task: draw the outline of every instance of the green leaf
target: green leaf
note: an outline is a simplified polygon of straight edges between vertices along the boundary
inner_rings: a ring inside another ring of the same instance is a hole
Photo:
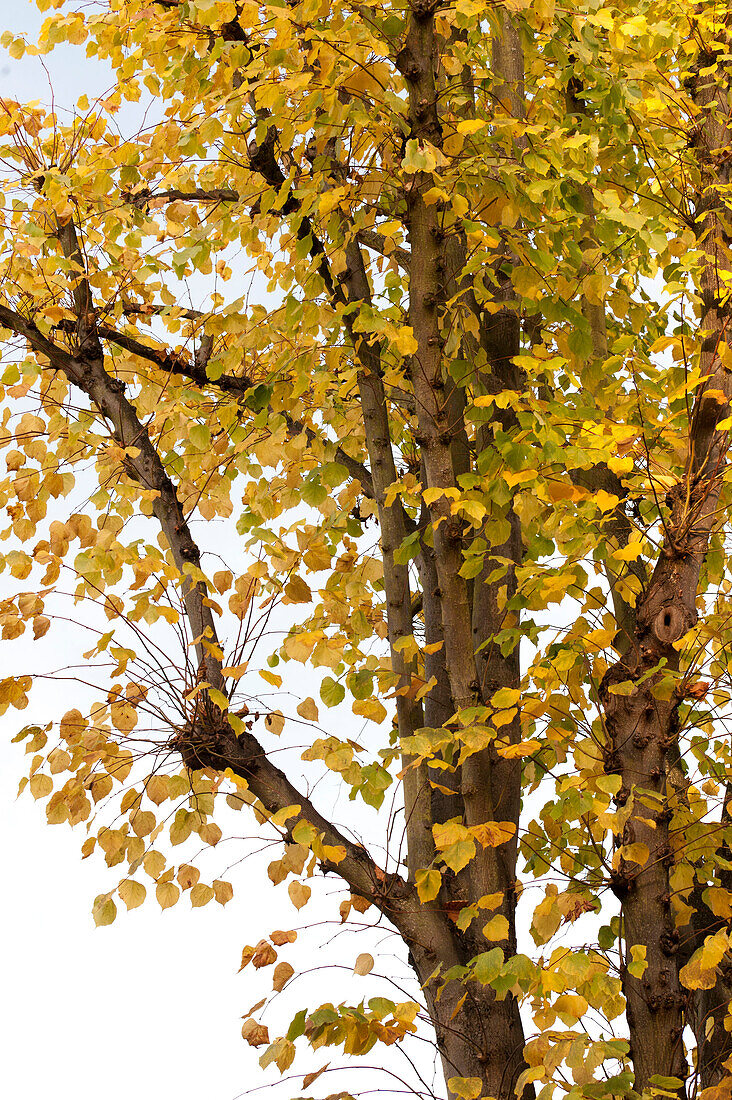
[[[494,948],[475,957],[471,966],[472,971],[477,981],[484,985],[492,984],[499,975],[503,966],[504,958],[504,951],[500,948]]]
[[[321,682],[320,691],[320,698],[327,707],[333,707],[339,705],[345,699],[345,687],[330,676],[325,676]]]

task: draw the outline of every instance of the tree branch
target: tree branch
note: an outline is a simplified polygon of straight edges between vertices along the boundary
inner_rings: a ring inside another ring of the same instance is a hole
[[[34,324],[7,307],[0,305],[0,324],[26,339],[32,350],[48,359],[52,368],[63,372],[71,383],[86,393],[100,414],[110,422],[114,439],[125,451],[124,468],[142,488],[156,491],[152,508],[171,549],[175,563],[182,577],[183,598],[200,662],[204,665],[209,682],[219,689],[223,684],[221,661],[210,647],[216,645],[216,630],[211,608],[206,604],[206,585],[191,578],[189,568],[200,569],[200,552],[193,538],[175,488],[133,405],[124,395],[125,384],[106,372],[101,351],[87,358],[90,338],[87,332],[83,347],[77,354],[71,354],[43,336]],[[80,325],[91,324],[85,320]]]
[[[410,268],[411,258],[409,251],[399,247],[395,247],[389,252],[386,248],[386,238],[376,230],[360,229],[356,232],[357,240],[363,245],[388,259],[393,259],[404,271],[409,272]]]
[[[151,363],[165,372],[187,378],[203,387],[210,387],[234,396],[243,397],[258,383],[247,375],[238,376],[224,374],[213,380],[208,376],[203,362],[191,362],[179,353],[153,348],[128,334],[122,333],[105,324],[98,324],[97,329],[100,338],[114,344]],[[335,459],[348,470],[350,476],[359,482],[364,496],[373,499],[374,494],[371,476],[363,464],[349,455],[339,446],[335,445]],[[283,411],[282,414],[291,437],[304,432],[310,444],[334,445],[310,428]],[[57,326],[62,330],[68,330],[68,325],[63,322]],[[197,311],[185,311],[191,316]],[[272,416],[277,414],[270,405]]]

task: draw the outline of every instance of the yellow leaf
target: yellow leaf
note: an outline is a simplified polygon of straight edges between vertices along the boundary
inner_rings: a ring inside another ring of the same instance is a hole
[[[304,1090],[308,1088],[329,1068],[330,1063],[327,1063],[319,1069],[306,1074],[303,1078],[302,1086]]]
[[[439,187],[433,187],[423,192],[422,199],[426,205],[433,205],[439,202],[448,202],[450,197],[448,192]],[[379,229],[383,234],[383,224]]]
[[[352,705],[352,712],[378,724],[384,721],[387,715],[386,709],[377,699],[370,699],[366,700],[355,700]]]
[[[180,892],[178,886],[171,882],[158,883],[156,887],[156,897],[160,905],[163,910],[175,905],[179,898]]]
[[[87,724],[81,713],[78,709],[72,709],[65,713],[60,723],[60,736],[65,740],[69,740],[83,732],[86,728]]]
[[[433,825],[432,830],[436,847],[440,850],[441,856],[447,866],[457,873],[465,867],[475,855],[476,851],[474,840],[470,830],[458,822],[453,821],[446,823]]]
[[[418,349],[418,343],[413,334],[411,326],[402,326],[396,332],[393,338],[392,343],[401,356],[408,356],[414,354]]]
[[[218,879],[213,881],[213,889],[215,900],[224,907],[233,897],[233,886],[228,882]]]
[[[191,889],[200,879],[200,872],[197,867],[187,864],[180,864],[176,877],[179,884],[183,890]]]
[[[626,547],[620,548],[613,550],[612,555],[616,560],[629,562],[637,560],[642,555],[643,547],[641,541],[634,541],[629,543]]]
[[[37,773],[30,778],[29,787],[31,793],[35,800],[50,796],[53,789],[53,782],[50,776]]]
[[[470,827],[470,834],[484,847],[496,847],[507,842],[514,836],[516,828],[513,822],[496,822],[491,821]]]
[[[558,902],[558,891],[556,885],[550,884],[547,888],[545,897],[536,908],[533,915],[531,930],[535,940],[539,943],[545,943],[552,937],[559,927],[563,916],[562,910]]]
[[[268,731],[273,734],[278,736],[281,734],[285,724],[285,718],[280,710],[271,712],[265,717],[265,725]]]
[[[99,895],[95,900],[92,913],[95,924],[99,927],[108,925],[112,923],[116,916],[116,906],[110,894]]]
[[[282,602],[287,603],[307,603],[311,601],[312,597],[311,589],[303,579],[296,575],[291,577],[289,581],[285,586],[284,592],[286,599]]]
[[[124,902],[128,910],[136,908],[144,902],[146,894],[146,889],[144,885],[134,880],[128,879],[121,883],[118,890],[119,896]]]
[[[451,1094],[461,1100],[478,1100],[483,1090],[482,1082],[480,1078],[451,1077],[447,1082],[448,1088]]]
[[[223,666],[221,671],[223,676],[229,678],[237,680],[243,676],[247,670],[248,666],[248,662],[241,665],[235,666]]]
[[[214,892],[211,886],[199,882],[192,887],[190,895],[190,899],[192,907],[200,907],[205,905],[214,898]]]
[[[597,507],[601,512],[605,512],[613,510],[619,502],[619,498],[612,494],[608,493],[604,490],[600,489],[594,495],[593,499]]]
[[[574,486],[570,484],[557,481],[548,481],[546,486],[548,494],[551,500],[556,502],[563,500],[571,499],[575,498],[577,492]]]
[[[732,919],[732,893],[725,889],[718,887],[709,887],[703,892],[702,899],[709,907],[714,915],[724,919]]]
[[[221,570],[214,573],[212,579],[214,586],[219,594],[223,594],[225,592],[231,587],[233,580],[233,575],[231,571],[227,569],[228,570]]]
[[[432,830],[435,844],[438,849],[443,849],[460,840],[468,839],[472,831],[458,821],[450,821],[445,823],[437,823],[432,826]]]
[[[251,959],[253,966],[258,969],[271,965],[277,960],[277,952],[268,940],[259,940],[259,942],[254,949]]]
[[[276,930],[270,934],[270,939],[275,946],[284,946],[285,944],[297,942],[297,932],[293,930],[284,931],[280,930]]]
[[[485,937],[491,941],[496,941],[507,940],[509,933],[509,923],[505,916],[496,914],[484,926],[482,930]]]
[[[526,756],[531,755],[541,748],[541,742],[536,739],[529,739],[513,744],[496,740],[495,745],[497,754],[505,759],[514,759]]]
[[[50,620],[48,617],[40,615],[33,618],[33,631],[34,639],[37,640],[44,636],[47,632],[50,626]]]
[[[482,119],[466,119],[459,122],[456,127],[457,132],[464,135],[472,135],[483,129],[488,128],[489,120],[480,118]]]
[[[319,212],[322,216],[326,216],[339,205],[348,194],[348,187],[339,187],[328,191],[320,197],[319,204]]]
[[[631,959],[627,966],[629,974],[638,979],[642,978],[648,966],[646,957],[647,953],[647,945],[635,944],[630,947]]]
[[[681,969],[679,976],[682,984],[688,989],[710,989],[715,986],[717,978],[717,967],[729,949],[729,933],[723,929],[715,934],[706,938],[705,942],[692,956],[689,962]]]
[[[261,669],[259,672],[260,677],[272,685],[278,688],[282,686],[282,677],[266,669]]]
[[[430,506],[443,497],[446,497],[456,501],[460,496],[460,490],[453,486],[447,487],[429,487],[423,490],[422,496],[426,505]]]
[[[567,1025],[570,1026],[584,1016],[588,1009],[588,1002],[583,996],[576,994],[561,994],[554,1003],[554,1007],[556,1011]]]
[[[292,881],[288,887],[288,894],[294,906],[299,909],[306,905],[311,895],[311,889],[306,885],[297,881]]]
[[[129,733],[136,727],[138,718],[136,709],[130,704],[128,700],[117,698],[111,703],[110,710],[111,718],[113,726],[119,731],[123,733]]]
[[[622,846],[620,853],[623,859],[629,862],[633,862],[642,866],[648,861],[650,853],[647,845],[637,842],[632,844]]]
[[[438,896],[441,886],[442,877],[440,872],[435,869],[421,869],[416,872],[415,879],[415,883],[420,901],[424,903],[433,900]]]

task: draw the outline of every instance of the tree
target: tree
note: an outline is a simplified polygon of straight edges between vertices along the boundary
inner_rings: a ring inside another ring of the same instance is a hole
[[[581,3],[557,10],[552,0],[411,0],[408,5],[246,0],[38,0],[49,15],[39,48],[74,42],[112,66],[117,83],[106,98],[68,113],[3,101],[4,214],[0,317],[10,358],[3,378],[7,571],[25,587],[2,602],[2,638],[45,635],[66,594],[97,636],[83,680],[107,676],[102,699],[18,735],[33,755],[27,782],[52,823],[86,824],[85,857],[98,847],[122,881],[94,904],[99,925],[144,901],[146,876],[164,909],[188,889],[194,906],[229,898],[231,887],[176,859],[175,846],[192,836],[217,844],[216,805],[248,806],[283,845],[269,872],[303,906],[315,871],[340,877],[350,893],[341,913],[373,907],[405,941],[452,1097],[656,1095],[724,1100],[732,1091],[732,920],[729,511],[730,351],[730,9],[726,3]],[[411,1033],[420,1005],[382,1001],[302,1012],[261,1058],[287,1070],[299,1040],[358,1054]],[[404,813],[362,840],[321,812],[304,779],[316,767],[376,812],[395,791]],[[287,717],[260,685],[286,689],[299,662],[315,686]],[[327,712],[348,700],[368,734],[348,737]],[[124,137],[114,118],[126,102],[146,105],[140,131]],[[26,705],[31,675],[3,680],[2,707]],[[266,966],[278,946],[265,940],[242,959]],[[226,563],[219,522],[228,520],[240,537]],[[252,1015],[243,1033],[254,1046],[270,1039]],[[309,730],[303,765],[282,751]],[[276,605],[286,633],[272,642],[266,628]],[[88,498],[66,519],[75,482]],[[27,44],[7,33],[3,44],[18,58]],[[571,949],[552,939],[571,923]]]

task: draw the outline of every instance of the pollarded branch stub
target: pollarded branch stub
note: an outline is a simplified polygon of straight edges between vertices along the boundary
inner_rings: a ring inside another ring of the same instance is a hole
[[[440,8],[442,0],[411,0],[410,7],[414,18],[419,24],[429,20]]]

